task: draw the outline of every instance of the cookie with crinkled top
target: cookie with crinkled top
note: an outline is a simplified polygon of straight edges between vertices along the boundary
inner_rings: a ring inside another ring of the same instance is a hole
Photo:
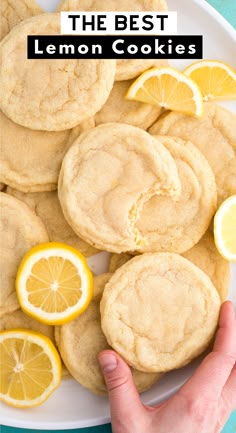
[[[192,248],[184,253],[183,256],[189,260],[205,272],[210,278],[217,290],[223,303],[228,297],[230,282],[230,263],[222,257],[219,253],[217,249],[214,240],[213,232],[209,229],[199,242]]]
[[[211,229],[210,228],[195,246],[181,255],[186,258],[207,274],[216,288],[220,296],[222,303],[226,300],[229,292],[230,278],[230,263],[220,255],[216,247]],[[133,258],[133,255],[126,253],[116,254],[112,252],[109,263],[109,272],[113,273],[127,262]]]
[[[96,125],[104,123],[115,122],[124,123],[139,127],[145,130],[154,123],[154,122],[159,116],[161,112],[161,107],[152,106],[152,105],[126,99],[125,98],[127,92],[133,81],[125,81],[115,82],[113,88],[107,101],[100,111],[95,115],[95,121]]]
[[[178,137],[184,140],[192,142],[205,156],[215,175],[218,193],[218,200],[219,204],[230,196],[236,194],[236,115],[222,107],[213,103],[204,103],[204,115],[201,119],[175,112],[164,114],[149,130],[150,133],[156,135],[168,135]]]
[[[208,276],[191,262],[179,255],[168,253],[150,253],[138,256],[129,261],[115,272],[105,287],[100,305],[102,329],[110,346],[122,356],[128,364],[139,370],[149,372],[164,372],[179,368],[189,363],[206,349],[213,337],[217,328],[221,303],[219,295]]]
[[[74,59],[26,59],[28,35],[60,35],[60,14],[45,14],[31,18],[21,23],[11,31],[9,35],[2,41],[0,48],[0,75],[1,85],[4,90],[0,95],[0,108],[12,121],[28,128],[49,131],[60,131],[73,128],[99,111],[106,101],[112,88],[116,70],[116,60]]]
[[[88,119],[76,127],[70,130],[55,132],[32,130],[19,125],[12,121],[0,111],[1,148],[0,157],[0,181],[14,188],[23,192],[36,192],[57,190],[58,177],[63,158],[70,147],[77,137],[84,131],[95,126],[93,118]]]
[[[2,40],[10,31],[13,27],[22,21],[33,16],[41,14],[44,12],[35,0],[1,0],[0,5],[0,40]]]
[[[110,257],[109,266],[109,272],[113,273],[118,269],[124,264],[128,262],[134,256],[128,253],[122,253],[120,254],[112,253]]]
[[[132,12],[137,11],[143,12],[148,11],[158,11],[162,12],[167,10],[167,5],[165,0],[90,0],[62,0],[59,5],[57,11],[62,11],[128,11]],[[116,81],[121,81],[133,79],[149,68],[154,67],[166,66],[169,62],[164,59],[122,59],[117,61]]]
[[[94,278],[95,296],[87,310],[80,316],[71,322],[60,327],[56,327],[57,343],[63,360],[68,370],[72,375],[80,384],[96,394],[107,394],[107,390],[103,376],[97,359],[99,352],[110,348],[102,331],[100,315],[99,304],[105,284],[109,281],[111,274],[103,274]],[[134,380],[139,391],[142,392],[151,387],[162,375],[158,373],[143,373],[133,369]]]
[[[79,238],[68,224],[64,217],[58,198],[57,191],[33,193],[23,193],[8,187],[6,193],[11,195],[27,204],[43,222],[47,231],[50,241],[61,242],[72,246],[80,251],[84,256],[88,257],[95,254],[99,251],[81,239]]]
[[[143,205],[151,197],[156,194],[175,196],[181,191],[175,162],[166,148],[157,140],[141,129],[128,125],[115,123],[101,125],[86,132],[79,137],[69,151],[64,159],[59,179],[58,192],[63,212],[69,224],[78,235],[99,249],[114,252],[122,252],[132,250],[140,250],[144,241],[136,228],[136,223]]]
[[[46,324],[41,323],[27,315],[21,310],[18,310],[8,314],[4,314],[0,319],[0,331],[2,331],[19,328],[31,330],[39,332],[44,335],[51,339],[51,340],[55,345],[54,332],[54,326],[50,326]]]
[[[9,195],[1,192],[0,195],[0,256],[0,316],[4,314],[18,309],[19,305],[15,288],[15,281],[17,270],[23,257],[28,250],[34,246],[41,243],[48,242],[48,236],[44,225],[40,218],[24,203]]]
[[[154,196],[144,204],[143,208],[140,213],[140,217],[137,223],[137,227],[143,237],[146,241],[140,249],[143,252],[161,252],[163,251],[181,254],[194,246],[206,232],[209,226],[217,208],[217,194],[215,178],[211,168],[206,159],[198,149],[190,143],[178,138],[163,136],[155,136],[170,152],[176,163],[181,185],[181,195],[175,200],[167,196]]]

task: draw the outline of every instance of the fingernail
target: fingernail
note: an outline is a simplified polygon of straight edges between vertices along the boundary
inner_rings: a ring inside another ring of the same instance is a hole
[[[101,356],[100,355],[99,360],[100,364],[104,373],[108,373],[116,369],[117,365],[118,365],[118,361],[116,357],[114,355],[110,354],[105,354]]]

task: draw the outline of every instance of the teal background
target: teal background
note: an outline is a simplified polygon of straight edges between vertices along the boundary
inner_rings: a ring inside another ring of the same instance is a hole
[[[236,0],[208,0],[209,3],[214,7],[230,22],[232,26],[236,29]],[[80,429],[74,430],[74,433],[111,433],[111,428],[110,423],[106,425],[90,428]],[[229,420],[222,433],[236,433],[236,412],[234,412]],[[20,429],[12,428],[4,426],[0,426],[0,433],[32,433],[36,431],[34,430]],[[70,432],[67,430],[61,430],[60,433],[66,432]],[[45,430],[44,433],[48,433]],[[190,431],[185,433],[191,433]]]

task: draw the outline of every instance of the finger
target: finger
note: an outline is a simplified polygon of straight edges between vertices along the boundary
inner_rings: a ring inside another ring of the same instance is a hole
[[[236,359],[235,353],[236,355],[236,337],[235,339],[236,331],[236,319],[233,305],[229,300],[222,305],[219,323],[219,330],[218,330],[213,350],[213,352],[219,352],[225,354],[233,355]]]
[[[132,422],[132,416],[134,422],[141,417],[144,412],[144,408],[140,400],[139,395],[135,386],[130,368],[115,351],[107,350],[100,353],[98,357],[100,365],[102,369],[108,390],[109,398],[110,401],[111,417],[113,425],[119,424],[121,431],[125,433],[127,431],[127,422]],[[122,430],[120,423],[124,423]]]
[[[231,302],[227,302],[222,305],[220,317],[219,326],[213,350],[205,359],[189,381],[184,385],[180,391],[180,393],[192,398],[198,397],[205,398],[210,401],[214,401],[219,398],[235,364],[236,354],[236,320],[233,306]]]
[[[222,396],[223,400],[223,402],[227,405],[230,412],[236,410],[236,366],[235,366],[232,371],[230,376],[223,390]]]

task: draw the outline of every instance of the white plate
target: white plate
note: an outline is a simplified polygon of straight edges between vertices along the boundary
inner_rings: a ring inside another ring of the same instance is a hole
[[[36,429],[69,429],[86,427],[103,424],[109,422],[109,407],[107,398],[95,396],[73,380],[63,382],[57,391],[51,396],[47,402],[40,407],[28,410],[15,409],[0,403],[0,424],[17,427]],[[235,67],[235,53],[236,33],[230,25],[204,0],[168,0],[169,10],[178,11],[178,34],[204,34],[204,58],[218,59],[228,62]],[[190,365],[180,370],[169,373],[155,386],[149,391],[143,394],[142,399],[145,404],[157,403],[169,397],[187,380],[200,361],[195,361]],[[96,273],[106,272],[109,254],[103,253],[89,261],[91,266]],[[230,298],[236,307],[236,265],[232,265],[232,272]],[[40,5],[50,12],[57,6],[59,0],[37,0]],[[190,62],[184,61],[174,61],[173,65],[181,70]],[[223,105],[236,112],[236,102],[228,102]]]

